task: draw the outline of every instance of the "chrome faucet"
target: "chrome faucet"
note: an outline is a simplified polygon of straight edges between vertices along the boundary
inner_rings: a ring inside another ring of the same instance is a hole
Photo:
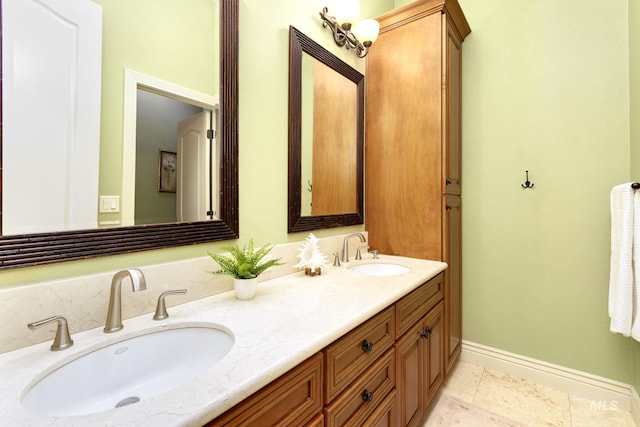
[[[104,329],[105,334],[115,332],[123,328],[121,313],[121,284],[123,279],[128,276],[130,277],[132,284],[133,292],[137,292],[142,290],[146,290],[146,282],[143,273],[138,269],[126,269],[116,273],[112,280],[107,317]]]
[[[362,233],[353,233],[348,235],[344,238],[342,253],[342,257],[341,261],[344,262],[349,262],[349,255],[348,242],[350,238],[358,236],[360,240],[363,243],[367,241]]]

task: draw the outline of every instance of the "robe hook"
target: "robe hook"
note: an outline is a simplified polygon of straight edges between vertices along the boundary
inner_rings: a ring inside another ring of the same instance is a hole
[[[534,185],[533,183],[529,181],[528,173],[528,169],[526,172],[526,180],[524,184],[521,184],[521,185],[523,189],[527,189],[528,188],[533,189]]]

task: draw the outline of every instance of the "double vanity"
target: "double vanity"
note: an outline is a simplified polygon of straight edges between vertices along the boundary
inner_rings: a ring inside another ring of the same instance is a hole
[[[233,290],[169,308],[169,317],[159,321],[152,320],[152,313],[124,320],[124,330],[106,335],[101,327],[73,334],[74,346],[63,351],[50,351],[51,341],[0,354],[0,410],[7,425],[46,426],[62,423],[66,426],[107,425],[126,425],[201,426],[214,419],[214,424],[234,412],[229,410],[306,361],[320,361],[320,372],[352,366],[348,358],[334,366],[322,366],[329,347],[381,313],[392,313],[390,318],[375,325],[385,325],[393,339],[382,350],[373,343],[374,364],[378,364],[393,351],[393,344],[411,325],[398,333],[397,304],[432,279],[440,277],[447,264],[440,262],[382,255],[376,260],[369,258],[338,267],[326,267],[319,276],[311,277],[300,272],[260,282],[257,297],[248,301],[236,300]],[[321,395],[320,409],[328,402],[326,389]],[[337,398],[349,384],[344,383],[330,399]],[[126,384],[135,381],[139,388],[132,390]],[[443,289],[439,280],[437,290],[440,300]],[[311,418],[323,420],[321,410]],[[383,351],[385,355],[378,359],[377,351]],[[364,365],[358,376],[369,367]]]

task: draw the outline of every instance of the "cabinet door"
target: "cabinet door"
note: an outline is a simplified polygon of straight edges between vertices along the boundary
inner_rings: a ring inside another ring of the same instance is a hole
[[[396,388],[399,396],[398,403],[400,426],[418,426],[422,420],[424,412],[435,396],[444,378],[444,332],[443,311],[444,303],[441,301],[412,327],[401,339],[396,342],[396,353],[397,365]]]
[[[424,361],[426,365],[425,371],[426,387],[426,397],[425,408],[433,400],[444,378],[444,371],[445,367],[444,358],[444,349],[445,337],[443,315],[443,302],[441,302],[426,315],[423,325],[424,350],[425,354]]]
[[[448,15],[442,15],[444,35],[443,39],[444,65],[445,69],[444,74],[443,97],[444,103],[443,109],[444,113],[443,122],[443,181],[444,185],[443,193],[454,194],[461,194],[461,92],[461,42],[448,21]]]
[[[398,407],[400,426],[417,426],[421,420],[424,412],[425,392],[425,379],[424,344],[421,335],[423,327],[423,319],[412,327],[396,344],[396,356],[397,362],[396,373],[396,387],[399,396]]]
[[[440,237],[441,220],[440,209],[442,190],[442,137],[441,122],[443,103],[442,98],[442,13],[437,12],[425,16],[421,14],[398,23],[386,23],[394,28],[384,31],[385,22],[381,22],[381,34],[367,57],[367,81],[365,169],[366,178],[365,215],[370,245],[383,253],[430,259],[439,259],[441,246]]]
[[[443,249],[443,261],[447,262],[448,266],[444,276],[445,310],[445,354],[447,358],[447,370],[452,366],[459,354],[461,349],[462,325],[462,290],[461,257],[461,198],[457,196],[448,196],[444,196],[443,231],[445,235]]]

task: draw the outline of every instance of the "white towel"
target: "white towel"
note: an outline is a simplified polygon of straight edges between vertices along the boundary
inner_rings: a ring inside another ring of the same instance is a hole
[[[633,276],[633,295],[634,301],[632,319],[632,326],[631,335],[635,340],[640,341],[640,287],[640,190],[636,190],[634,193],[634,225],[632,255],[633,262],[632,266]]]
[[[634,318],[634,282],[632,261],[634,228],[634,191],[630,183],[614,186],[611,192],[611,249],[609,295],[609,315],[611,319],[610,332],[619,333],[630,337]]]

